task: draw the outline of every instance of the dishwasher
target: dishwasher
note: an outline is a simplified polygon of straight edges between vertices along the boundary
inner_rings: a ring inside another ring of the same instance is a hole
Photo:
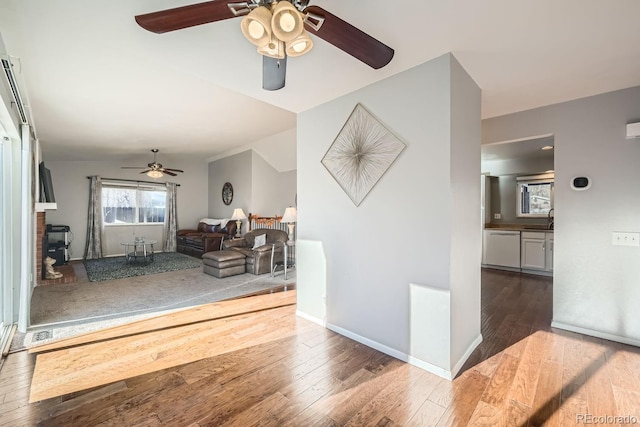
[[[514,268],[520,268],[520,231],[485,229],[483,243],[483,264]]]

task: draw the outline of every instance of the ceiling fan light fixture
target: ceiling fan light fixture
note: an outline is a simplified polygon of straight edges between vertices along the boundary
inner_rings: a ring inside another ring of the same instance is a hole
[[[163,173],[157,170],[151,170],[147,172],[147,175],[152,178],[157,179],[163,177]]]
[[[266,56],[278,59],[284,59],[285,55],[284,43],[280,40],[273,36],[270,41],[266,45],[257,47],[257,50],[259,54]]]
[[[293,40],[303,32],[304,28],[304,21],[303,17],[293,5],[287,1],[281,1],[273,7],[273,14],[271,20],[271,28],[275,36],[286,43]]]
[[[252,11],[241,20],[241,30],[246,39],[253,44],[260,47],[266,45],[271,38],[271,21],[272,15],[270,10],[264,6],[260,6],[252,10]]]
[[[293,57],[300,56],[305,54],[311,50],[313,46],[313,42],[306,31],[303,31],[300,35],[290,42],[286,43],[286,51],[287,55]]]

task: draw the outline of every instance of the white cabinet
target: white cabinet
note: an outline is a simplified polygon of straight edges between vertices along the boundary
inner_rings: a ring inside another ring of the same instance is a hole
[[[521,269],[546,270],[546,238],[544,232],[523,232],[521,238]]]
[[[485,229],[483,239],[483,264],[490,265],[513,268],[520,268],[520,231],[502,231],[494,229]]]
[[[530,270],[553,271],[553,233],[541,232],[522,232],[521,241],[521,268],[524,270]]]

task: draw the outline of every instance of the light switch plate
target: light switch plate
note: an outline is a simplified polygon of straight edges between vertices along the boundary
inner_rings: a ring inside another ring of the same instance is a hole
[[[612,244],[622,246],[640,246],[640,233],[636,232],[612,232]]]
[[[501,214],[499,213],[494,213],[494,219],[499,220],[501,219]]]

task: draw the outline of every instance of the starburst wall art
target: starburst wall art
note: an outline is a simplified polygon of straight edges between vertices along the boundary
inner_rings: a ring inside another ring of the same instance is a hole
[[[321,162],[357,207],[389,168],[403,150],[407,146],[394,135],[360,104],[357,104],[330,147]]]

